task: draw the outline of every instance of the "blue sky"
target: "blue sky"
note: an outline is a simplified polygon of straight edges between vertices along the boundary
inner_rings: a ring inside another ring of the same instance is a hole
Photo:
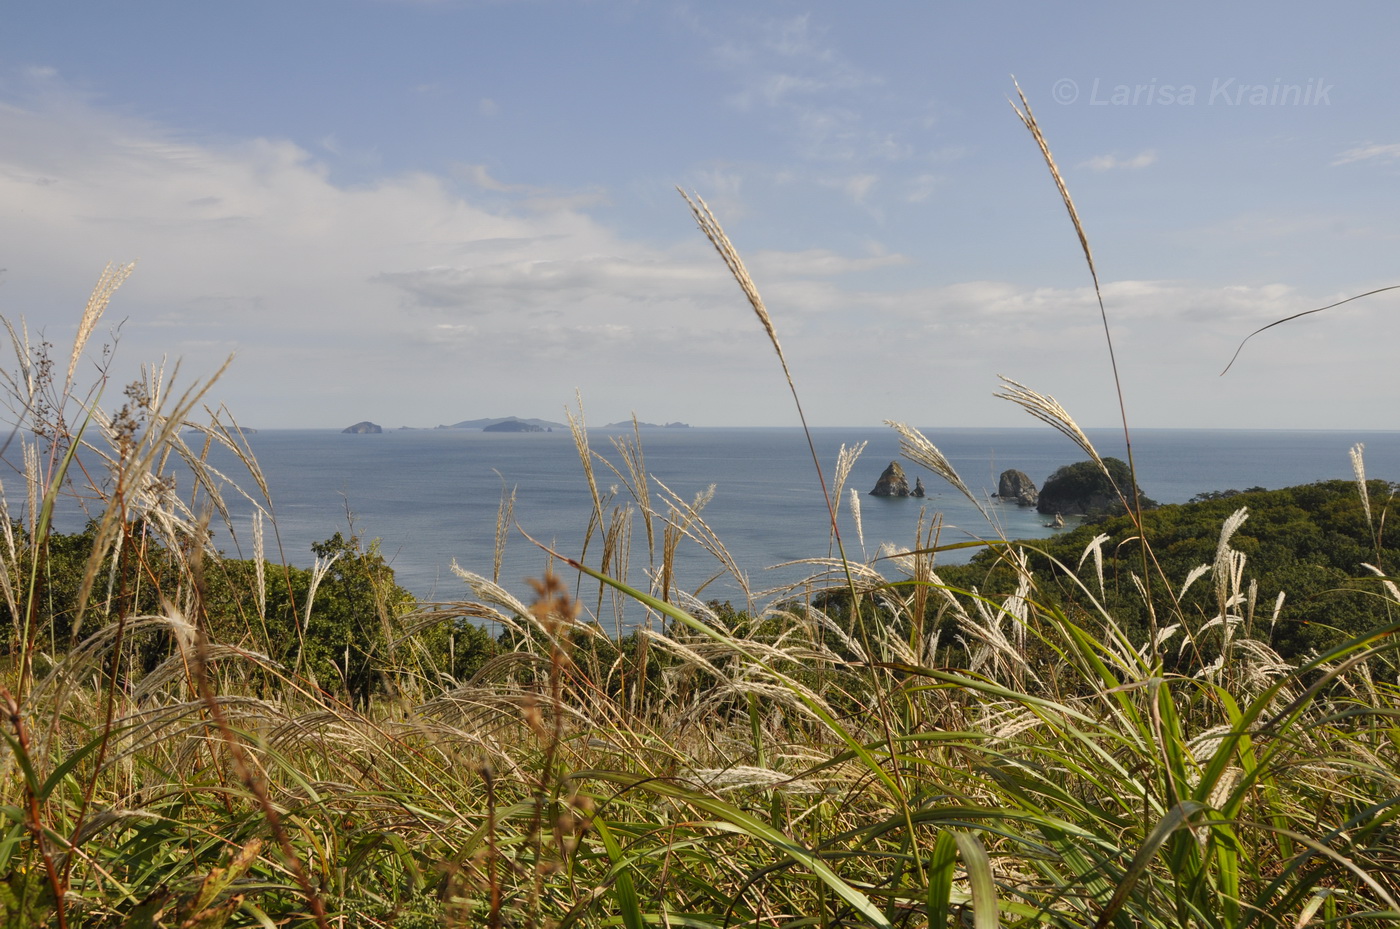
[[[707,199],[746,260],[773,316],[810,420],[817,425],[1032,425],[1022,411],[992,397],[1001,373],[1056,397],[1087,427],[1118,419],[1100,319],[1075,237],[1036,147],[1009,107],[1014,75],[1034,107],[1086,224],[1104,288],[1131,421],[1140,427],[1393,428],[1398,296],[1384,294],[1271,330],[1252,341],[1227,377],[1217,376],[1241,339],[1259,325],[1400,280],[1396,255],[1400,133],[1394,41],[1400,7],[1389,3],[1086,4],[893,2],[297,2],[89,4],[59,1],[7,9],[0,51],[0,313],[63,346],[104,263],[139,259],[106,320],[121,325],[114,376],[129,380],[141,363],[178,358],[185,381],[236,358],[211,395],[250,427],[429,426],[496,414],[559,419],[578,390],[590,422],[683,420],[698,425],[795,425],[791,399],[763,332],[674,189],[679,185]]]

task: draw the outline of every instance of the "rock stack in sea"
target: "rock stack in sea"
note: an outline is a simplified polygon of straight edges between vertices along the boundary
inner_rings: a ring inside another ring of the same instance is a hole
[[[911,495],[910,487],[901,465],[895,461],[891,461],[889,465],[881,475],[870,495],[885,497],[893,496],[906,497]]]
[[[1015,500],[1020,506],[1033,507],[1037,505],[1039,495],[1035,484],[1025,472],[1014,469],[1008,469],[1000,474],[997,496],[1002,499]]]

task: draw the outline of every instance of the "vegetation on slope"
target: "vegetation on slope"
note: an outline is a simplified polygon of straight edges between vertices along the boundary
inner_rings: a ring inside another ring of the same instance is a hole
[[[1377,530],[1381,523],[1369,521],[1355,482],[1329,481],[1278,490],[1256,489],[1207,494],[1188,504],[1160,506],[1142,514],[1142,530],[1128,515],[1098,520],[1048,538],[1016,545],[1037,577],[1039,594],[1071,616],[1083,618],[1106,608],[1140,645],[1149,627],[1148,603],[1169,605],[1193,633],[1199,632],[1221,609],[1208,574],[1184,584],[1197,567],[1216,565],[1220,527],[1242,508],[1248,516],[1231,537],[1230,546],[1247,559],[1249,573],[1244,632],[1265,642],[1290,661],[1329,647],[1393,619],[1395,605],[1382,596],[1370,564],[1383,573],[1400,562],[1400,548]],[[974,556],[969,564],[940,567],[938,575],[950,587],[1005,594],[1016,587],[1021,569],[999,546]],[[1158,594],[1150,602],[1140,595],[1142,536],[1148,537],[1154,572],[1147,576]],[[1368,496],[1382,515],[1390,509],[1396,488],[1384,481],[1368,481]]]

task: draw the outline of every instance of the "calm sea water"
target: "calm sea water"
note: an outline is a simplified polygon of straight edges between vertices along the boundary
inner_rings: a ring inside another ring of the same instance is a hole
[[[266,430],[248,437],[270,486],[281,547],[291,564],[309,565],[311,543],[352,528],[365,539],[378,539],[401,584],[423,600],[453,600],[469,593],[449,568],[452,562],[489,577],[492,569],[497,512],[503,492],[516,491],[515,521],[534,538],[577,556],[592,505],[573,439],[567,430],[526,434],[496,434],[459,430],[404,430],[375,435],[344,435],[334,431]],[[806,572],[798,568],[768,569],[783,562],[828,554],[826,509],[804,436],[799,429],[703,429],[645,430],[641,438],[654,501],[662,497],[657,480],[688,501],[714,484],[716,494],[701,514],[748,574],[756,591],[796,579]],[[1143,491],[1161,502],[1184,502],[1199,492],[1253,486],[1280,487],[1352,475],[1348,448],[1365,442],[1368,476],[1400,480],[1400,432],[1140,430],[1134,434],[1134,449]],[[867,496],[883,469],[899,456],[898,435],[885,428],[816,429],[816,449],[829,478],[840,447],[869,442],[851,475],[838,517],[849,555],[861,551],[849,506],[849,488],[860,490],[865,553],[873,556],[881,542],[912,546],[921,515],[942,514],[944,543],[994,534],[976,510],[935,476],[903,461],[911,481],[920,474],[930,494],[926,499],[886,499]],[[1056,468],[1083,458],[1076,446],[1047,429],[929,429],[922,430],[945,453],[972,489],[991,494],[1003,469],[1023,469],[1040,485]],[[524,591],[524,578],[542,576],[546,558],[513,529],[501,577],[508,589]],[[1043,537],[1045,517],[1011,504],[989,504],[993,516],[1008,537]],[[715,559],[690,540],[681,542],[679,564],[681,585],[694,589],[718,569]],[[218,540],[228,553],[251,554],[250,507],[236,509],[235,536]],[[634,525],[631,564],[635,583],[648,562],[641,519]],[[609,436],[626,434],[597,430],[589,435],[593,449],[625,471]],[[1090,432],[1101,454],[1123,456],[1121,433]],[[623,483],[601,461],[594,465],[602,493],[616,485],[620,500],[629,499]],[[738,598],[736,585],[721,581],[706,590],[711,597]],[[238,474],[233,461],[220,459],[232,477]]]

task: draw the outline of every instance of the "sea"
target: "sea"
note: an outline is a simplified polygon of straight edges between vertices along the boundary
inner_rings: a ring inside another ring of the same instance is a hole
[[[325,430],[261,430],[246,437],[271,493],[266,553],[303,567],[312,564],[311,544],[340,532],[373,543],[395,571],[398,583],[424,602],[447,602],[470,598],[471,592],[452,565],[488,577],[493,574],[502,499],[515,497],[500,574],[502,586],[522,597],[552,564],[546,547],[597,566],[603,548],[597,533],[584,550],[594,503],[574,438],[566,427],[538,433],[489,433],[464,429],[399,430],[367,435]],[[652,506],[664,515],[669,498],[689,502],[708,497],[698,516],[729,553],[746,580],[739,584],[707,546],[688,536],[676,551],[677,582],[705,598],[742,603],[814,573],[804,560],[828,558],[832,551],[827,505],[805,434],[798,428],[645,428],[639,433]],[[1052,533],[1046,515],[993,498],[1001,471],[1018,468],[1040,485],[1054,470],[1086,457],[1071,441],[1049,428],[923,428],[979,498],[988,516],[935,475],[900,457],[900,436],[887,427],[814,428],[812,440],[828,488],[841,448],[863,447],[837,504],[841,536],[849,558],[873,560],[884,543],[907,549],[918,544],[918,531],[938,520],[940,544],[996,538],[1037,538]],[[1400,432],[1138,429],[1131,434],[1140,487],[1161,503],[1183,503],[1199,493],[1260,486],[1274,488],[1354,476],[1349,448],[1364,443],[1367,477],[1400,481]],[[629,581],[645,588],[649,566],[660,560],[661,522],[657,520],[655,559],[648,554],[645,530],[618,442],[632,440],[632,430],[594,429],[588,433],[592,469],[607,512],[631,504]],[[230,556],[251,557],[253,506],[228,487],[232,520],[215,541]],[[911,484],[922,476],[926,498],[875,498],[868,494],[890,461],[901,461]],[[1122,431],[1088,430],[1100,455],[1126,458]],[[234,483],[258,496],[237,459],[216,450],[211,461]],[[965,560],[975,548],[940,554],[943,563]],[[880,572],[897,577],[894,562],[876,561]],[[859,495],[859,527],[851,505],[851,488]]]

